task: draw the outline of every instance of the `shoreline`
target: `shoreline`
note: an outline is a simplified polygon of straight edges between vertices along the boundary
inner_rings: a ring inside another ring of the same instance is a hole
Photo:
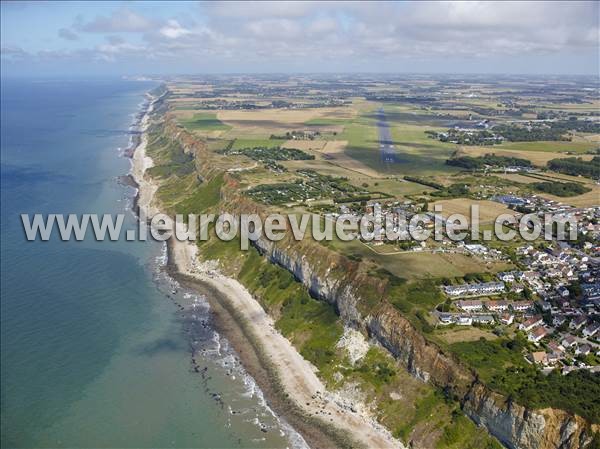
[[[168,243],[168,270],[173,277],[196,290],[206,293],[219,332],[227,338],[242,361],[243,366],[260,387],[270,407],[296,431],[314,448],[363,446],[381,448],[404,447],[401,442],[393,438],[390,433],[370,417],[351,409],[342,398],[328,391],[316,375],[315,368],[299,354],[289,341],[276,330],[272,319],[246,289],[236,280],[222,275],[209,264],[198,264],[197,254],[198,248],[193,242],[182,242],[171,238]],[[131,177],[137,186],[133,209],[138,217],[141,208],[149,218],[159,211],[154,201],[154,195],[159,186],[144,176],[147,169],[153,166],[153,160],[146,155],[147,135],[146,131],[156,98],[151,98],[140,122],[141,137],[131,152]]]

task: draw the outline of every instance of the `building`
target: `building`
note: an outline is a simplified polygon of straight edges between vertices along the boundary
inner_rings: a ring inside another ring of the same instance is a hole
[[[445,293],[449,296],[457,297],[458,296],[476,296],[496,294],[500,293],[504,291],[504,284],[501,282],[490,282],[486,283],[464,284],[453,286],[444,286]]]
[[[502,280],[501,281],[510,283],[514,282],[521,277],[521,273],[517,271],[512,271],[510,272],[501,272],[497,274],[498,279]]]
[[[543,325],[543,320],[542,316],[538,315],[531,317],[520,324],[519,328],[520,330],[529,331],[536,327],[541,325],[542,323]]]
[[[542,351],[536,351],[529,354],[529,358],[533,363],[538,364],[546,364],[547,362],[547,357],[546,352]]]
[[[586,337],[592,337],[597,333],[600,328],[600,324],[596,323],[593,323],[586,327],[583,331],[583,335]]]
[[[548,349],[554,353],[555,353],[561,356],[564,351],[564,348],[555,341],[550,341],[547,346],[548,346]]]
[[[457,307],[463,310],[468,312],[479,311],[483,309],[483,305],[482,301],[476,300],[461,300],[456,303]]]
[[[576,315],[571,321],[569,325],[570,329],[574,330],[578,330],[579,329],[587,323],[587,317],[583,315]]]
[[[490,311],[497,312],[502,312],[508,310],[509,305],[507,301],[489,301],[485,303],[486,308]]]
[[[514,319],[514,315],[513,315],[509,313],[503,313],[500,318],[500,322],[505,325],[509,325],[513,323]]]
[[[516,301],[511,303],[511,306],[514,312],[525,312],[533,308],[533,301]]]
[[[536,343],[540,341],[545,337],[550,334],[549,330],[544,327],[539,326],[532,330],[533,331],[528,334],[528,340],[533,342]]]
[[[473,317],[473,321],[474,323],[485,324],[491,324],[495,321],[493,316],[491,315],[476,315],[474,316]]]
[[[452,324],[453,320],[453,316],[451,314],[445,313],[443,313],[438,316],[440,323],[445,325]]]
[[[586,356],[590,353],[591,349],[590,345],[586,344],[583,344],[576,349],[575,352],[576,355],[581,355]]]
[[[464,326],[469,326],[473,324],[473,321],[471,317],[469,316],[459,316],[457,320],[456,319],[456,324]]]
[[[547,312],[551,310],[551,302],[541,300],[537,302],[538,306],[540,307],[543,312]]]
[[[566,316],[564,315],[556,315],[553,317],[553,321],[552,323],[555,327],[559,327],[565,323],[566,321]]]
[[[562,339],[561,344],[564,348],[569,348],[575,345],[576,345],[577,341],[575,337],[572,335],[568,334]]]
[[[562,355],[558,353],[554,352],[548,352],[546,355],[547,363],[548,365],[552,365],[557,363],[562,357]]]
[[[597,283],[582,284],[582,291],[585,298],[589,301],[596,301],[600,300],[600,282],[595,282]]]

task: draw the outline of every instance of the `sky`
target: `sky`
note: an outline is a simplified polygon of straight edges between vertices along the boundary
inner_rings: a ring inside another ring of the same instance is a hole
[[[1,2],[1,64],[3,76],[71,75],[145,75],[227,73],[323,73],[327,72],[428,73],[585,74],[598,76],[600,71],[600,11],[598,2],[525,1],[507,2],[199,2]]]

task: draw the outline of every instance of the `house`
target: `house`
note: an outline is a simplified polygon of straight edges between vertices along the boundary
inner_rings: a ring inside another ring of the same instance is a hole
[[[472,325],[473,321],[473,319],[469,316],[459,316],[457,320],[456,319],[456,324],[464,326],[468,326]]]
[[[558,288],[557,291],[560,296],[564,298],[568,298],[570,294],[569,290],[566,287],[562,286]]]
[[[512,292],[519,293],[523,292],[524,288],[523,284],[519,283],[515,283],[511,285],[510,290]]]
[[[500,293],[504,291],[504,284],[501,282],[490,282],[486,283],[464,284],[453,286],[444,286],[445,293],[449,296],[478,295],[487,295],[496,294]]]
[[[548,352],[546,356],[547,362],[548,365],[552,365],[558,362],[562,357],[562,355],[554,352]]]
[[[465,311],[471,312],[474,311],[478,311],[483,309],[483,305],[482,301],[476,300],[461,300],[456,303],[457,307]]]
[[[533,342],[536,343],[543,339],[545,337],[550,334],[550,331],[546,328],[541,326],[531,330],[533,331],[528,334],[528,340]]]
[[[547,346],[550,351],[561,356],[564,351],[564,348],[555,341],[550,341]]]
[[[524,321],[524,322],[520,324],[519,328],[520,330],[529,331],[533,329],[534,327],[539,326],[543,324],[543,320],[542,316],[538,315],[531,317]]]
[[[575,345],[576,345],[577,341],[575,337],[572,335],[568,334],[562,339],[561,344],[564,348],[569,348]]]
[[[586,327],[583,331],[583,335],[586,337],[592,337],[597,333],[600,328],[600,324],[596,323],[593,323]]]
[[[490,324],[494,323],[494,319],[492,315],[475,315],[477,316],[473,316],[473,321],[474,323],[485,324]]]
[[[542,351],[536,351],[529,354],[529,358],[533,363],[538,364],[546,364],[547,362],[547,356],[546,352]]]
[[[570,329],[575,330],[577,330],[581,328],[587,321],[587,317],[583,315],[576,315],[571,321],[569,325]]]
[[[562,325],[566,322],[566,316],[564,315],[556,315],[553,317],[553,321],[552,324],[556,327],[558,327]]]
[[[498,279],[502,280],[500,281],[511,283],[521,277],[521,273],[517,271],[513,271],[509,272],[501,272],[497,274]]]
[[[500,322],[505,325],[509,325],[513,323],[514,319],[514,315],[513,315],[509,313],[503,313],[500,318]]]
[[[516,302],[512,302],[511,306],[514,312],[524,312],[530,310],[533,306],[533,302],[531,301],[514,301]]]
[[[600,300],[600,281],[595,283],[583,284],[581,287],[585,298],[590,301],[595,301]]]
[[[497,312],[508,310],[508,302],[506,301],[489,301],[485,303],[486,308],[490,311]]]
[[[537,303],[541,310],[544,312],[550,311],[552,306],[551,307],[551,303],[547,301],[543,301],[541,300],[537,302]]]
[[[590,345],[586,344],[583,344],[576,349],[575,352],[576,355],[581,355],[586,356],[590,353],[591,349]]]
[[[453,322],[453,317],[451,314],[445,313],[441,313],[438,317],[440,323],[445,325],[450,324]]]

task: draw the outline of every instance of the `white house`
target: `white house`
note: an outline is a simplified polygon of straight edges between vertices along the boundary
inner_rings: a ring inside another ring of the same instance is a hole
[[[483,309],[483,305],[482,301],[476,300],[461,300],[456,303],[457,307],[465,311],[471,312],[474,311],[479,311]]]
[[[533,331],[528,334],[528,340],[533,342],[536,343],[543,339],[545,337],[550,334],[549,330],[543,327],[538,327],[534,329],[533,330]]]
[[[528,319],[522,323],[520,324],[519,328],[520,330],[529,331],[533,329],[535,327],[539,326],[543,324],[543,320],[542,316],[537,315]]]
[[[511,303],[511,305],[512,309],[516,312],[524,312],[531,309],[533,306],[533,302],[531,301],[516,301]]]
[[[600,324],[594,323],[586,327],[583,331],[583,335],[586,337],[592,337],[597,333],[600,328]]]
[[[577,341],[575,337],[572,335],[568,334],[562,339],[561,344],[564,348],[569,348],[575,345]]]

